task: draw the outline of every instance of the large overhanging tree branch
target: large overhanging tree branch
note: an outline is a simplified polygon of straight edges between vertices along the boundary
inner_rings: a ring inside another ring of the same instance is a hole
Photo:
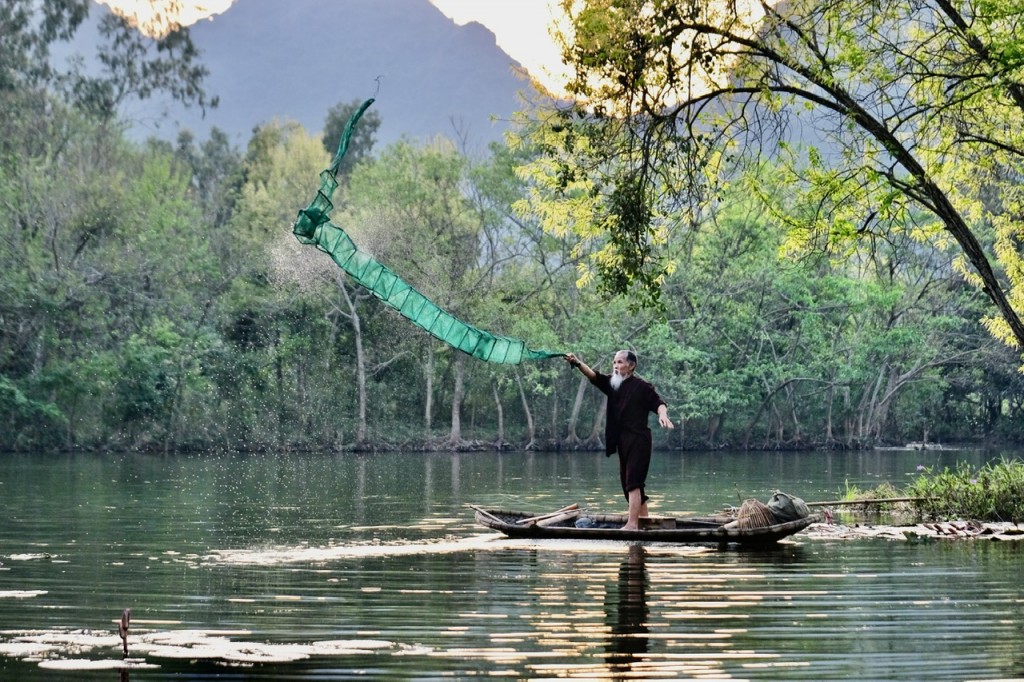
[[[522,172],[535,180],[529,205],[552,231],[574,230],[609,292],[624,293],[639,287],[655,302],[660,284],[676,265],[670,247],[686,226],[697,224],[723,177],[767,156],[786,167],[794,190],[819,209],[812,215],[781,215],[790,225],[793,245],[848,249],[867,231],[909,230],[917,239],[959,250],[958,266],[965,277],[983,289],[998,312],[985,322],[994,335],[1016,347],[1024,347],[1024,262],[1020,253],[1024,224],[1024,14],[1018,0],[970,0],[953,6],[948,0],[801,0],[780,4],[694,0],[562,0],[572,27],[564,42],[564,56],[576,75],[570,86],[577,102],[536,120],[530,135],[545,156]],[[923,224],[918,217],[922,208],[930,218]]]

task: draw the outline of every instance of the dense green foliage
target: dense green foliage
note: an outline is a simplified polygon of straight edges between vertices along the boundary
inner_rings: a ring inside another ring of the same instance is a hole
[[[789,225],[789,245],[796,250],[828,250],[840,259],[867,242],[912,240],[952,254],[957,270],[990,300],[982,313],[990,332],[1013,347],[1024,349],[1024,265],[1020,253],[1021,179],[1024,168],[1024,37],[1019,0],[894,0],[800,0],[772,3],[699,2],[695,0],[560,0],[568,18],[562,53],[574,76],[568,87],[576,101],[537,112],[531,136],[544,154],[529,170],[536,183],[529,205],[552,233],[572,233],[586,257],[587,271],[613,293],[631,292],[646,303],[658,304],[671,272],[687,263],[673,247],[702,224],[736,174],[772,158],[785,194],[753,191]],[[799,211],[779,200],[803,195]]]
[[[421,333],[348,281],[325,255],[295,242],[290,226],[331,159],[321,136],[286,121],[263,125],[239,151],[217,130],[205,142],[183,133],[176,142],[132,143],[108,112],[60,98],[55,85],[20,77],[5,80],[0,167],[0,446],[6,448],[182,448],[598,447],[604,422],[600,396],[560,359],[505,368],[476,362]],[[655,432],[658,447],[862,447],[881,442],[1014,440],[1024,432],[1024,388],[1015,356],[977,324],[988,302],[957,274],[954,254],[913,236],[914,215],[907,213],[905,229],[871,241],[841,260],[823,255],[782,258],[794,216],[815,212],[818,203],[790,192],[780,168],[767,161],[735,175],[714,204],[687,218],[690,228],[663,242],[671,263],[657,273],[661,307],[658,314],[588,286],[587,254],[573,234],[545,229],[549,216],[522,211],[522,199],[539,189],[540,180],[520,170],[547,157],[546,143],[524,138],[510,148],[494,147],[486,158],[467,158],[451,141],[403,142],[375,151],[369,135],[359,161],[349,171],[332,217],[365,249],[454,314],[486,330],[523,339],[532,346],[576,352],[596,367],[607,368],[616,348],[633,347],[640,357],[639,373],[656,383],[680,428]],[[326,128],[336,124],[341,105],[327,114]]]
[[[987,522],[1024,522],[1024,463],[1018,459],[1005,459],[976,468],[964,462],[959,463],[953,471],[947,467],[935,473],[922,465],[911,483],[902,489],[886,482],[868,491],[848,486],[844,496],[844,503],[864,502],[855,505],[872,511],[912,517],[917,520],[973,520]]]
[[[1024,461],[1003,459],[1000,463],[989,464],[977,469],[962,463],[953,471],[946,469],[937,473],[925,470],[906,488],[907,496],[922,498],[914,505],[924,517],[934,519],[973,519],[981,521],[995,521],[1018,522],[1024,521]]]

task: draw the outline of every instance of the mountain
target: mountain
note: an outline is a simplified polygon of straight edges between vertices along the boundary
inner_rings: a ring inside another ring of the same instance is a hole
[[[483,150],[490,141],[499,140],[511,113],[519,108],[519,93],[529,86],[515,71],[519,64],[497,47],[493,33],[478,23],[458,26],[425,0],[238,0],[224,13],[190,27],[191,34],[209,74],[205,91],[220,98],[219,106],[205,114],[166,100],[130,103],[125,112],[137,137],[175,138],[180,127],[189,129],[205,140],[212,125],[226,132],[234,143],[244,147],[254,127],[278,117],[299,121],[311,134],[320,132],[329,109],[337,103],[376,97],[374,109],[382,119],[376,141],[379,147],[404,137],[427,139],[440,135],[465,138],[469,152]]]

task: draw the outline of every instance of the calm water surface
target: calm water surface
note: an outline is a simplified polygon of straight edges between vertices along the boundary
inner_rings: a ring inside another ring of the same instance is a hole
[[[1024,679],[1024,586],[1019,579],[1023,544],[975,541],[914,544],[884,540],[836,540],[799,536],[769,552],[598,542],[529,542],[509,540],[474,525],[467,503],[547,511],[575,502],[600,510],[622,511],[615,461],[596,454],[461,454],[152,456],[148,455],[0,455],[0,680],[342,679],[516,679],[951,680]],[[835,499],[847,485],[905,484],[919,464],[940,469],[962,458],[979,464],[979,453],[657,453],[651,476],[652,512],[711,512],[751,496],[765,500],[778,488],[813,501]],[[131,608],[130,669],[122,670],[117,621],[124,608]]]

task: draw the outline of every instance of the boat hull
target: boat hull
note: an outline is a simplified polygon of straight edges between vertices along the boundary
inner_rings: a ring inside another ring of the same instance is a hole
[[[640,530],[626,530],[621,527],[627,520],[626,515],[617,515],[586,513],[567,513],[538,517],[525,512],[474,507],[476,522],[511,537],[519,538],[588,539],[717,545],[771,546],[821,520],[820,515],[815,514],[796,520],[755,528],[741,528],[729,517],[654,517],[641,519]],[[577,525],[582,518],[584,527]]]

